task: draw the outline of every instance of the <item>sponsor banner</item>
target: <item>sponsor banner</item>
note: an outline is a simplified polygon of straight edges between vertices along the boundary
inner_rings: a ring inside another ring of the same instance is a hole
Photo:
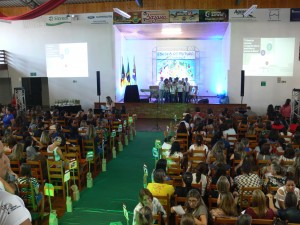
[[[157,51],[156,55],[156,59],[195,59],[195,51]]]
[[[169,13],[170,19],[170,23],[184,23],[195,22],[199,22],[199,10],[170,10]]]
[[[290,21],[300,21],[300,8],[291,8],[290,11]]]
[[[200,10],[199,13],[200,22],[228,22],[229,12],[229,10],[227,9],[223,9],[219,10],[215,9],[216,10]]]
[[[46,26],[56,26],[64,24],[70,24],[72,20],[72,17],[71,16],[66,14],[67,15],[56,15],[46,16]]]
[[[164,11],[160,10],[162,11],[143,11],[142,14],[142,22],[143,24],[154,23],[169,23],[169,11]]]
[[[244,18],[244,13],[248,10],[246,9],[230,9],[229,12],[229,21],[232,22],[249,22],[253,21],[266,22],[289,22],[290,9],[286,8],[280,8],[282,9],[274,8],[266,8],[262,9],[257,9],[252,12],[249,16],[245,17]]]
[[[116,24],[140,24],[142,20],[141,15],[142,14],[140,10],[139,12],[127,12],[130,16],[131,14],[131,18],[128,19],[114,12],[113,15],[113,23]]]
[[[113,13],[111,12],[107,12],[103,13],[96,13],[80,14],[79,16],[79,20],[85,20],[87,23],[92,24],[112,24],[113,20]]]

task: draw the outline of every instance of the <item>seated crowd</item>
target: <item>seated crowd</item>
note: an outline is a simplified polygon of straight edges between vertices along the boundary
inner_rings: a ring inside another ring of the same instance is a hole
[[[24,200],[26,208],[33,197],[35,206],[44,209],[44,199],[43,192],[45,182],[50,183],[55,182],[56,186],[64,185],[63,178],[63,174],[59,177],[53,178],[50,168],[62,168],[62,171],[68,170],[70,162],[76,160],[77,166],[73,173],[80,192],[87,182],[88,163],[86,157],[88,152],[92,151],[94,156],[91,162],[91,167],[90,172],[94,178],[101,170],[101,158],[105,158],[109,161],[112,157],[112,147],[117,146],[118,143],[125,144],[125,140],[134,132],[134,118],[131,117],[131,122],[124,106],[119,110],[108,105],[105,111],[98,114],[94,114],[92,108],[86,113],[82,110],[75,114],[56,110],[43,112],[39,107],[23,112],[18,112],[11,106],[1,106],[0,115],[0,197],[5,202],[7,193],[18,196]],[[28,219],[23,222],[19,217],[10,216],[0,211],[0,224],[31,224]],[[24,211],[18,211],[20,215],[25,216],[29,214],[21,203],[20,209],[24,209]],[[117,130],[115,138],[110,138],[112,130]],[[62,196],[65,198],[65,189],[63,186]],[[75,187],[71,187],[72,191],[76,191]],[[22,202],[16,199],[17,204]],[[16,218],[21,220],[16,223]],[[13,199],[10,195],[7,199]],[[120,151],[120,147],[115,149]],[[60,164],[52,164],[56,162]]]
[[[160,156],[152,175],[152,182],[148,184],[147,189],[143,188],[140,192],[140,202],[134,211],[133,224],[148,225],[155,223],[188,225],[197,224],[262,224],[282,224],[291,223],[300,224],[300,212],[299,207],[300,195],[299,191],[300,183],[300,154],[298,138],[300,131],[299,121],[296,117],[291,119],[285,109],[276,110],[269,105],[266,116],[258,116],[248,107],[247,112],[241,114],[238,110],[230,114],[226,109],[219,115],[214,115],[212,111],[204,113],[197,109],[192,114],[188,109],[183,115],[183,120],[174,126],[170,124],[164,133],[165,137]],[[221,222],[221,218],[232,219],[231,223],[227,222]],[[143,201],[144,193],[147,193],[148,202]],[[289,101],[281,108],[285,108]],[[145,216],[146,210],[149,215]]]

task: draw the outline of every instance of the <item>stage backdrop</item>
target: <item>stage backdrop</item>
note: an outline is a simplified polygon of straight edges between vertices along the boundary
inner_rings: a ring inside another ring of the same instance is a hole
[[[188,77],[191,85],[198,85],[198,95],[205,96],[214,96],[218,94],[227,94],[227,73],[229,66],[230,50],[230,25],[222,40],[131,40],[126,40],[115,27],[115,32],[116,46],[115,50],[116,80],[116,101],[122,101],[124,97],[124,92],[127,85],[133,84],[137,84],[139,89],[149,89],[149,85],[157,85],[161,77],[167,78],[172,77],[178,77],[183,78]]]

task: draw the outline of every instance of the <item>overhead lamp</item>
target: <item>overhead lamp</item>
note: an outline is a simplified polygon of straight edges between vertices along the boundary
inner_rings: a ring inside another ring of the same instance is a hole
[[[118,8],[113,8],[113,11],[118,14],[128,19],[131,18],[131,17],[132,16],[127,13],[123,11]]]
[[[168,28],[162,28],[161,34],[167,35],[166,34],[172,35],[181,34],[182,32],[181,28],[179,27],[180,28],[176,27],[178,28],[166,27]]]
[[[255,9],[256,11],[257,5],[252,5],[243,15],[244,17],[248,17]]]

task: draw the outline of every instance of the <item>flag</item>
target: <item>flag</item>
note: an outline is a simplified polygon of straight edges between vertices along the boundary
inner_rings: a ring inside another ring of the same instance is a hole
[[[133,84],[137,84],[136,77],[136,67],[135,62],[135,58],[134,56],[134,60],[133,73],[132,77],[133,79]]]
[[[131,77],[130,79],[130,73],[129,60],[128,63],[126,77],[127,81],[127,85],[130,85],[131,83],[131,79],[130,81]]]
[[[123,61],[123,57],[122,60],[122,65],[121,80],[121,86],[122,88],[125,84],[125,71]]]

